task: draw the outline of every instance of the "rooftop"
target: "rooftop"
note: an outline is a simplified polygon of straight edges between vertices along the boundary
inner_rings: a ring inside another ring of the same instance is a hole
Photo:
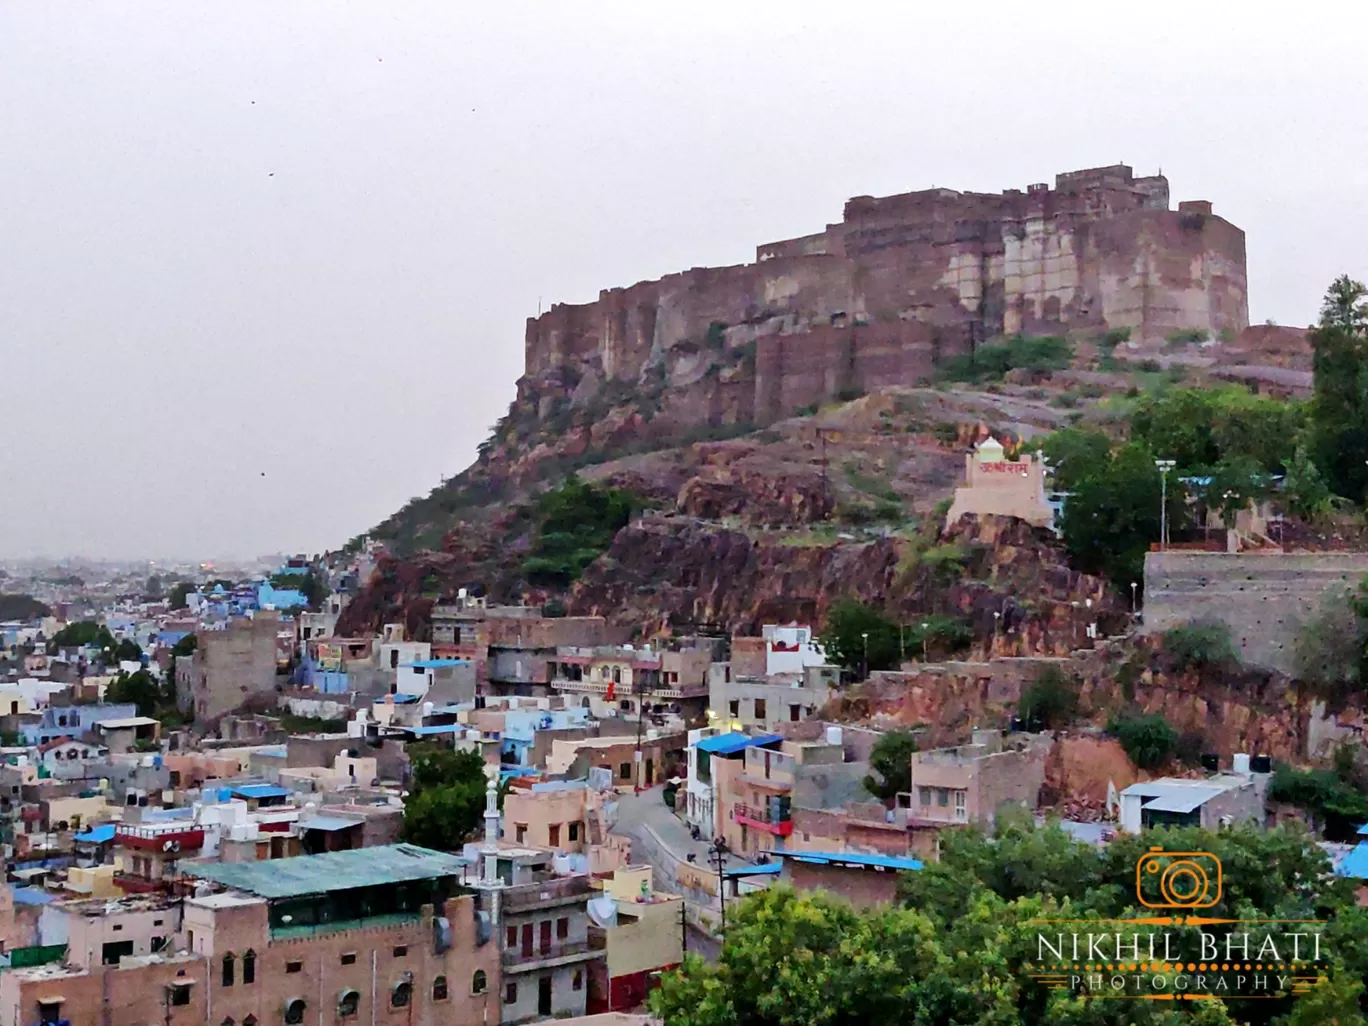
[[[774,734],[750,735],[738,732],[729,733],[702,739],[695,746],[699,751],[724,755],[740,752],[747,748],[781,742],[783,739],[781,735]]]
[[[853,852],[825,853],[821,852],[791,852],[777,851],[770,854],[789,860],[813,864],[865,869],[894,870],[921,870],[924,864],[918,859]]]
[[[160,722],[155,718],[143,716],[136,716],[125,718],[96,721],[96,726],[112,730],[134,728],[141,726],[155,725]]]
[[[407,844],[390,845],[250,863],[209,863],[181,862],[181,870],[188,875],[213,881],[227,887],[268,898],[283,898],[459,875],[469,863],[465,858]]]

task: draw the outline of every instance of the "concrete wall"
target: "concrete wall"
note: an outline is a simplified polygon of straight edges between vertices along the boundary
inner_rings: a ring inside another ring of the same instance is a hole
[[[279,619],[277,614],[258,612],[253,619],[232,621],[225,630],[200,632],[197,650],[193,655],[189,675],[196,719],[200,722],[212,721],[241,705],[250,695],[273,691],[275,685],[277,664],[276,641]]]
[[[1295,553],[1235,554],[1171,551],[1146,554],[1144,631],[1157,632],[1195,620],[1212,620],[1226,624],[1244,663],[1292,673],[1294,642],[1303,624],[1316,616],[1325,598],[1337,590],[1353,590],[1368,573],[1368,553]]]

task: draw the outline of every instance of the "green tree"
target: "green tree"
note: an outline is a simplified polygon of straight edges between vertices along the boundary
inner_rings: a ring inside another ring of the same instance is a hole
[[[1160,535],[1161,477],[1149,449],[1132,443],[1117,451],[1107,463],[1076,484],[1060,518],[1064,541],[1074,567],[1085,572],[1104,575],[1122,589],[1130,582],[1142,580],[1144,555]],[[1170,474],[1168,497],[1170,532],[1181,529],[1186,520],[1186,509],[1177,480]]]
[[[404,840],[424,847],[447,851],[459,849],[473,834],[482,821],[487,783],[483,760],[473,751],[454,751],[429,744],[418,744],[409,746],[410,764],[409,792],[405,799],[403,832]]]
[[[1237,514],[1249,507],[1251,501],[1257,501],[1266,495],[1271,482],[1268,476],[1252,458],[1247,456],[1235,456],[1220,462],[1211,470],[1208,481],[1201,491],[1201,498],[1207,509],[1219,513],[1227,529],[1235,526]]]
[[[1079,700],[1079,684],[1077,679],[1066,674],[1058,666],[1045,666],[1023,691],[1018,704],[1018,715],[1027,722],[1038,724],[1038,729],[1057,729],[1067,726],[1075,718]]]
[[[118,643],[114,652],[114,658],[119,661],[142,661],[143,652],[135,641],[129,638],[122,638]]]
[[[187,607],[188,595],[197,588],[192,582],[184,581],[177,581],[168,595],[168,602],[171,609],[182,609]]]
[[[535,513],[537,522],[536,537],[529,555],[522,565],[523,572],[531,583],[564,587],[578,578],[585,568],[607,550],[617,532],[629,522],[635,503],[630,493],[617,488],[600,488],[572,476],[559,487],[545,493],[538,499]]]
[[[1172,627],[1163,634],[1163,649],[1179,671],[1229,668],[1239,660],[1230,633],[1229,627],[1218,621],[1198,621]]]
[[[164,698],[163,690],[149,672],[145,669],[130,674],[122,674],[108,686],[106,694],[107,700],[114,703],[131,703],[137,706],[138,715],[154,717],[160,713]]]
[[[1131,760],[1138,767],[1145,770],[1155,770],[1162,766],[1177,747],[1179,740],[1178,732],[1158,713],[1115,717],[1108,723],[1108,730],[1116,737]]]
[[[917,751],[917,742],[914,735],[907,731],[889,731],[881,735],[872,747],[870,757],[870,765],[875,774],[865,776],[863,783],[866,790],[873,795],[885,801],[892,801],[898,794],[911,792],[911,755]]]
[[[118,644],[106,627],[93,621],[88,620],[70,623],[59,630],[49,642],[49,651],[55,651],[61,648],[92,646],[101,651],[107,650],[111,658]]]
[[[1323,302],[1320,321],[1309,336],[1313,351],[1313,384],[1311,454],[1334,493],[1362,502],[1368,483],[1368,300],[1365,285],[1342,275],[1331,286]]]
[[[1313,460],[1305,443],[1298,443],[1292,458],[1284,463],[1285,473],[1282,495],[1283,502],[1289,512],[1305,521],[1314,522],[1328,515],[1332,509],[1332,494],[1328,484]]]
[[[1036,445],[1042,450],[1053,472],[1054,487],[1069,492],[1082,480],[1108,464],[1112,447],[1110,439],[1101,432],[1075,427],[1070,427],[1053,432],[1036,443],[1028,443],[1026,449]]]
[[[880,670],[896,668],[900,664],[901,646],[898,624],[874,608],[854,600],[846,599],[834,604],[828,614],[826,628],[818,638],[828,658],[838,665],[854,670]]]
[[[1281,473],[1283,463],[1293,455],[1297,439],[1307,423],[1306,412],[1302,404],[1254,394],[1237,384],[1213,388],[1176,388],[1146,396],[1138,405],[1131,420],[1131,438],[1147,446],[1155,456],[1176,461],[1179,472],[1205,472],[1224,462],[1251,462],[1268,475]]]
[[[197,650],[197,634],[190,633],[178,640],[172,647],[171,651],[172,655],[176,657],[189,656]]]
[[[16,620],[23,621],[35,620],[51,615],[51,609],[45,604],[26,594],[12,593],[0,593],[0,621]]]

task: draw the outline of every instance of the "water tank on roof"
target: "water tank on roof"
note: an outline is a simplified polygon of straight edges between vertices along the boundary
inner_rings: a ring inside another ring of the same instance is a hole
[[[1217,772],[1219,769],[1219,755],[1216,753],[1209,752],[1202,754],[1200,759],[1202,767],[1209,772]]]
[[[831,745],[839,745],[843,744],[843,731],[841,727],[837,726],[827,726],[825,732],[826,742]]]
[[[1250,756],[1246,753],[1236,753],[1233,757],[1233,771],[1238,774],[1247,775],[1251,772],[1250,767]]]
[[[1251,760],[1251,772],[1258,774],[1266,774],[1272,772],[1272,764],[1271,757],[1267,755],[1254,755]]]
[[[422,707],[422,714],[424,718],[431,716],[435,707],[433,702],[425,702]]]

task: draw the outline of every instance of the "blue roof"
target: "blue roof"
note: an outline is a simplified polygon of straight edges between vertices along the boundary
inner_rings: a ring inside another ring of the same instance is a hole
[[[1368,824],[1359,827],[1356,832],[1360,836],[1368,836]]]
[[[470,664],[470,660],[454,658],[432,658],[434,659],[418,660],[405,664],[400,665],[404,667],[429,668],[437,668]]]
[[[74,840],[78,842],[95,843],[107,843],[113,840],[115,832],[115,825],[111,823],[95,826],[87,832],[75,835]]]
[[[766,864],[741,866],[724,870],[724,877],[742,877],[764,875],[779,875],[782,870],[782,864],[777,862],[767,863]]]
[[[1335,873],[1339,876],[1362,880],[1368,879],[1368,842],[1363,842],[1354,847],[1335,868]]]
[[[431,735],[444,733],[461,732],[467,729],[474,729],[465,724],[457,723],[401,728],[419,736]]]
[[[41,889],[32,887],[12,887],[12,896],[15,903],[26,905],[47,905],[57,900],[57,896]]]
[[[924,864],[918,859],[851,852],[842,852],[830,853],[805,851],[799,852],[774,851],[770,854],[786,859],[812,864],[843,866],[859,868],[875,868],[901,870],[921,870]]]
[[[698,751],[724,755],[737,753],[747,748],[781,742],[783,737],[777,734],[757,735],[753,736],[738,732],[727,733],[699,740],[695,746]]]
[[[394,700],[395,704],[410,704],[418,701],[419,696],[407,693],[397,693],[392,696]]]
[[[256,799],[276,797],[286,797],[292,794],[289,790],[278,786],[259,784],[251,784],[233,787],[232,792],[234,796],[246,799]]]

